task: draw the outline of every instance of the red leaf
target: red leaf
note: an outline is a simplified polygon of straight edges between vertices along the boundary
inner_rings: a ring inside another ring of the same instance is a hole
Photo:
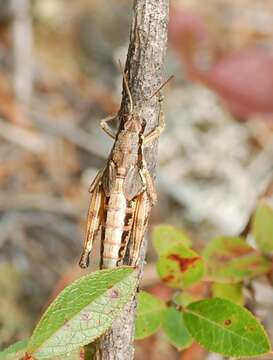
[[[247,48],[235,52],[225,57],[214,66],[206,76],[209,85],[215,89],[226,101],[234,113],[242,118],[246,118],[255,114],[266,114],[267,118],[271,113],[273,118],[273,56],[269,54],[264,50],[257,48]]]
[[[170,40],[176,49],[181,49],[185,46],[184,42],[192,38],[199,42],[205,40],[207,36],[207,32],[206,27],[203,21],[200,17],[189,12],[183,10],[177,7],[171,7],[170,10],[169,33]]]
[[[194,263],[200,259],[200,257],[186,258],[181,257],[179,254],[171,254],[167,257],[170,259],[174,261],[178,262],[181,272],[183,272],[187,271],[190,266],[194,266]]]
[[[170,26],[170,39],[180,58],[188,75],[193,79],[201,82],[219,94],[225,101],[233,113],[241,119],[247,119],[255,115],[261,115],[262,118],[273,120],[273,54],[271,54],[265,49],[254,47],[250,47],[234,51],[228,54],[223,55],[209,71],[203,71],[196,66],[194,62],[194,55],[196,51],[203,43],[207,36],[206,27],[202,19],[197,16],[187,13],[178,8],[171,9]]]

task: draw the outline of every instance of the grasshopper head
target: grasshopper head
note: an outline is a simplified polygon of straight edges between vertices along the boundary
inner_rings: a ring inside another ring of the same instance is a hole
[[[144,119],[138,115],[136,115],[132,113],[133,114],[130,114],[124,122],[124,130],[131,133],[136,133],[139,135],[143,135],[145,130],[146,124],[146,123],[145,119]]]

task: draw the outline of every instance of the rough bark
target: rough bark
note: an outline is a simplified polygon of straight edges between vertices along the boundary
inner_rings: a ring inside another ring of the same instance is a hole
[[[133,7],[133,15],[131,29],[129,46],[126,63],[126,69],[128,76],[129,87],[132,94],[134,105],[134,112],[142,116],[147,121],[146,132],[148,132],[156,127],[158,123],[159,105],[158,95],[147,101],[147,100],[159,87],[162,83],[162,70],[163,62],[166,50],[169,6],[168,0],[135,0]],[[134,324],[135,316],[136,302],[134,299],[126,308],[121,316],[113,325],[111,329],[97,341],[95,360],[128,360],[133,359],[134,353]],[[157,164],[157,141],[145,148],[145,157],[149,170],[154,177]],[[123,89],[123,95],[119,114],[128,113],[128,99],[125,91]],[[139,263],[140,267],[139,273],[141,277],[141,272],[144,262],[146,250],[146,243],[143,241]]]

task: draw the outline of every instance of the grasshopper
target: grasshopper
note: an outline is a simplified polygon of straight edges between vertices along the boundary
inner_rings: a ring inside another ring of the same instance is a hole
[[[163,113],[161,106],[162,97],[160,103],[160,109],[157,127],[148,134],[144,136],[146,121],[136,113],[126,77],[123,71],[123,78],[125,89],[129,99],[129,112],[123,116],[117,135],[107,123],[116,119],[120,115],[109,116],[101,121],[101,128],[115,141],[105,168],[98,173],[89,189],[91,196],[87,219],[87,224],[85,240],[83,250],[79,264],[83,268],[88,267],[90,254],[94,240],[101,230],[101,268],[112,268],[117,266],[122,262],[126,252],[129,239],[133,239],[130,255],[130,265],[136,266],[142,241],[147,223],[149,213],[151,208],[156,203],[156,193],[154,181],[147,167],[144,156],[144,148],[161,134],[165,125]],[[159,92],[166,82],[151,96]]]

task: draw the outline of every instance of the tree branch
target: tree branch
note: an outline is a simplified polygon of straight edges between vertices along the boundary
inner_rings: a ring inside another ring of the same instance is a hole
[[[29,105],[31,99],[33,87],[32,58],[32,48],[33,38],[32,22],[30,12],[30,0],[12,0],[11,3],[14,15],[14,18],[12,31],[13,35],[14,75],[14,89],[18,101],[25,105]]]
[[[159,87],[162,83],[162,70],[163,62],[166,50],[168,21],[168,0],[135,0],[133,8],[133,16],[131,28],[130,40],[125,69],[128,75],[128,81],[134,104],[134,112],[142,116],[147,121],[146,132],[148,132],[156,127],[158,123],[159,108],[158,95],[149,100],[147,100]],[[136,302],[134,299],[126,308],[121,316],[113,325],[111,329],[97,341],[95,360],[128,360],[133,359],[134,351],[133,340],[134,342],[134,330]],[[155,171],[157,164],[157,141],[145,148],[145,157],[149,171],[155,178]],[[119,115],[128,113],[128,99],[125,91],[123,89],[123,95]],[[141,270],[144,262],[146,250],[146,244],[143,240],[139,265]],[[140,269],[139,271],[139,276],[142,274]]]

